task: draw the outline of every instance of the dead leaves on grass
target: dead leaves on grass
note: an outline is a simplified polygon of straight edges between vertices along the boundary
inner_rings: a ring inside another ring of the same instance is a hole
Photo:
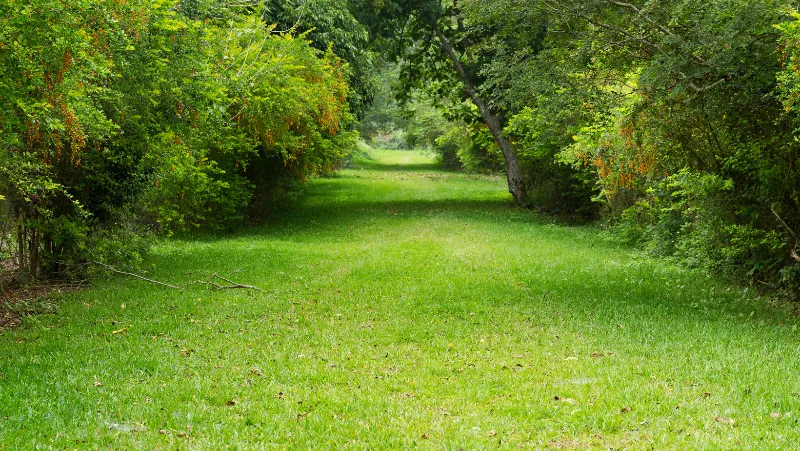
[[[563,402],[569,404],[574,404],[577,402],[572,398],[565,398],[557,396],[554,396],[553,400],[559,402]]]
[[[716,422],[730,425],[732,426],[736,424],[736,421],[733,419],[719,416],[715,418]]]
[[[6,311],[0,311],[0,330],[13,328],[19,326],[22,322],[22,315],[16,312]]]
[[[64,293],[80,290],[86,286],[86,281],[64,283],[60,282],[46,283],[19,287],[6,285],[0,293],[0,334],[3,330],[14,328],[21,325],[25,317],[41,314],[57,312],[57,305],[60,301]]]
[[[563,440],[554,439],[549,442],[550,446],[556,449],[573,449],[581,447],[580,442],[575,440],[571,440],[567,439]]]

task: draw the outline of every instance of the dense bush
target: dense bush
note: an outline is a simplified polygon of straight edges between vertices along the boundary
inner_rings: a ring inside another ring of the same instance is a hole
[[[257,218],[286,187],[335,168],[355,143],[346,77],[347,68],[335,54],[315,49],[306,37],[278,33],[256,13],[212,1],[188,3],[166,0],[138,3],[107,1],[36,1],[24,3],[0,0],[0,192],[5,196],[3,247],[15,255],[20,270],[37,277],[64,272],[66,267],[92,258],[135,261],[141,256],[144,240],[134,237],[144,230],[167,233],[200,227],[227,228],[243,222],[248,214]],[[111,242],[131,243],[127,251]]]
[[[600,208],[593,200],[597,194],[594,173],[581,166],[565,164],[560,157],[563,148],[569,144],[568,134],[571,130],[563,114],[549,115],[549,108],[536,109],[527,107],[512,117],[508,130],[509,134],[515,138],[521,167],[528,185],[528,193],[532,207],[548,213],[579,221],[587,221],[597,219]]]
[[[794,107],[796,22],[783,26],[780,55],[775,23],[782,19],[776,2],[757,2],[707,10],[691,4],[684,9],[657,8],[649,12],[651,20],[681,22],[685,27],[666,30],[658,39],[662,55],[658,58],[647,55],[623,59],[617,54],[598,55],[593,70],[634,70],[606,89],[622,102],[594,112],[563,156],[580,167],[594,168],[602,199],[623,235],[638,242],[654,253],[673,256],[691,266],[713,270],[738,279],[798,292],[798,260],[792,257],[798,244],[794,230],[800,225],[800,176]],[[598,41],[612,39],[613,31],[594,38]],[[686,61],[686,51],[697,55],[694,61]]]
[[[503,161],[502,154],[485,127],[476,124],[468,125],[453,122],[447,123],[443,134],[435,139],[432,148],[446,167],[461,168],[467,171],[476,173],[487,172],[500,172],[503,168]]]
[[[589,199],[594,198],[608,219],[623,235],[655,253],[677,257],[689,265],[725,273],[739,280],[799,293],[800,180],[797,103],[800,99],[800,28],[797,13],[790,13],[795,4],[786,0],[763,0],[747,2],[689,0],[677,2],[570,0],[556,2],[482,1],[466,0],[459,12],[459,29],[471,45],[469,56],[479,60],[478,87],[508,119],[506,134],[514,139],[533,204],[573,205],[569,208],[590,213]],[[566,199],[551,196],[567,192]]]
[[[394,128],[389,128],[382,130],[378,130],[372,133],[369,139],[370,144],[374,147],[384,149],[389,149],[396,150],[413,148],[415,146],[409,146],[405,130]]]

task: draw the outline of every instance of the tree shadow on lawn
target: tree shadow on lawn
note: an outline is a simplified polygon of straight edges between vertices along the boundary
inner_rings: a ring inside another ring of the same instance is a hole
[[[604,236],[597,227],[564,227],[534,212],[517,207],[511,202],[491,200],[443,199],[439,200],[375,201],[350,201],[337,204],[302,205],[276,216],[266,224],[229,235],[212,235],[183,239],[186,243],[234,243],[267,242],[316,243],[326,246],[363,240],[380,231],[374,229],[375,224],[391,225],[393,221],[414,221],[430,219],[453,221],[454,227],[469,224],[493,234],[492,224],[498,224],[497,233],[511,233],[522,247],[535,241],[551,244],[565,255],[554,262],[545,261],[552,255],[529,251],[532,257],[529,263],[515,256],[497,289],[508,290],[508,297],[524,309],[541,310],[537,305],[544,297],[563,301],[553,308],[582,313],[577,316],[590,325],[601,318],[613,322],[615,317],[671,318],[680,323],[704,323],[731,320],[752,326],[754,320],[782,328],[789,319],[785,308],[778,308],[763,300],[755,300],[727,282],[665,262],[643,258],[629,247]],[[230,246],[206,246],[192,253],[200,261],[214,261],[224,257]],[[483,283],[496,284],[488,270],[475,282],[474,273],[465,275],[464,294]],[[282,262],[298,258],[298,251],[290,246],[270,250],[272,258]],[[456,291],[444,296],[450,301],[429,306],[434,309],[458,307],[460,294]],[[459,249],[444,249],[440,258],[445,260]],[[487,310],[495,300],[488,298],[477,302],[485,303]],[[390,259],[384,263],[387,268],[395,267],[396,263]],[[519,286],[529,290],[520,293]],[[368,233],[364,227],[374,227]],[[429,286],[437,286],[432,279]]]
[[[513,222],[542,226],[542,233],[569,234],[570,230],[582,236],[598,235],[598,244],[618,248],[619,244],[605,238],[600,238],[600,229],[589,226],[564,226],[557,220],[520,207],[510,201],[487,199],[390,200],[378,199],[374,200],[364,199],[331,204],[315,204],[292,207],[276,214],[260,225],[225,234],[202,234],[177,239],[189,241],[217,242],[233,239],[257,239],[286,238],[288,234],[298,240],[317,239],[320,233],[329,232],[333,241],[353,239],[350,233],[360,227],[384,220],[447,219],[482,225]]]
[[[428,163],[401,164],[397,163],[387,163],[374,160],[359,160],[354,163],[354,169],[362,169],[372,171],[394,172],[415,173],[413,172],[424,173],[443,173],[464,174],[461,172],[455,171],[445,168],[439,163],[432,162]]]
[[[538,302],[543,296],[564,301],[560,308],[584,312],[589,323],[594,316],[612,317],[618,314],[657,318],[679,318],[683,321],[707,322],[731,320],[752,325],[754,319],[778,326],[788,321],[786,308],[773,306],[765,300],[753,300],[751,295],[742,295],[742,289],[718,278],[707,276],[665,261],[649,259],[591,226],[570,226],[558,220],[517,206],[503,190],[487,190],[420,193],[430,199],[414,198],[414,189],[409,190],[410,199],[402,199],[386,189],[371,192],[363,185],[338,182],[315,184],[295,202],[273,215],[261,225],[225,234],[200,234],[175,238],[174,242],[184,242],[201,261],[214,261],[224,257],[232,245],[246,250],[253,243],[268,243],[273,260],[286,262],[298,258],[295,249],[283,249],[273,243],[320,243],[321,247],[367,240],[385,226],[400,239],[404,225],[394,226],[394,221],[406,221],[410,228],[415,221],[440,220],[440,225],[450,221],[461,228],[466,224],[481,228],[486,233],[514,234],[521,247],[533,241],[553,243],[567,255],[556,262],[538,261],[535,255],[530,263],[517,262],[508,271],[507,278],[514,284],[532,287],[526,296],[511,290],[511,297],[524,305]],[[437,164],[397,165],[360,161],[360,166],[373,170],[391,170],[409,172],[445,171]],[[396,263],[388,259],[384,264],[390,268]],[[194,246],[218,243],[222,246]],[[375,174],[364,173],[362,180]]]

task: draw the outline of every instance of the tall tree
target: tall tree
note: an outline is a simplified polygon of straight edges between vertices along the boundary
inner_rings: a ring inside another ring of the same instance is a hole
[[[401,95],[409,93],[413,88],[423,88],[436,95],[448,97],[452,100],[468,100],[476,107],[479,117],[488,128],[503,155],[509,191],[518,203],[527,204],[526,183],[521,173],[515,148],[504,133],[506,118],[505,112],[493,105],[493,99],[490,91],[483,89],[484,81],[481,77],[481,68],[487,59],[480,53],[477,43],[488,36],[477,34],[461,16],[457,1],[427,0],[393,1],[353,0],[353,6],[356,16],[370,28],[372,41],[402,63],[401,81],[403,85]]]

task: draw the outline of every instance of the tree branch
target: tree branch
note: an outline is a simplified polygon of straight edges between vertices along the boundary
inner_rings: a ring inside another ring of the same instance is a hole
[[[648,17],[643,11],[632,4],[618,1],[616,0],[606,0],[608,3],[625,8],[629,9],[633,11],[649,24],[665,34],[682,40],[682,38],[663,26]],[[709,67],[711,66],[701,57],[697,55],[692,55],[692,57],[700,66]]]
[[[224,285],[211,281],[203,281],[199,280],[178,286],[144,277],[140,275],[119,270],[110,265],[96,261],[91,261],[90,263],[96,264],[104,267],[113,272],[124,275],[136,278],[158,285],[181,291],[187,286],[196,285],[209,285],[214,286],[217,290],[230,289],[251,289],[259,291],[264,291],[257,287],[252,285],[236,283],[215,273],[209,278],[223,280],[231,285]]]
[[[629,3],[626,3],[614,0],[606,0],[607,2],[617,6],[627,8],[633,11],[637,14],[643,19],[651,25],[666,34],[671,36],[675,36],[671,31],[649,18],[645,13],[634,5]]]
[[[116,273],[140,279],[155,284],[167,287],[178,290],[180,290],[183,288],[166,283],[147,278],[140,275],[119,270],[109,265],[96,261],[90,262],[104,267]]]
[[[651,47],[659,53],[663,55],[668,55],[668,53],[656,44],[642,37],[633,35],[624,30],[605,23],[603,22],[597,21],[584,14],[580,13],[576,15],[589,23],[598,27],[606,29],[620,34],[629,38],[634,41],[638,41]]]
[[[795,239],[795,243],[794,248],[790,250],[789,254],[795,261],[800,262],[800,255],[797,250],[800,250],[800,238],[796,232],[785,222],[775,210],[773,205],[771,205],[770,210],[780,223]]]
[[[693,91],[697,93],[701,93],[710,90],[714,88],[720,84],[728,80],[727,75],[721,78],[715,82],[709,85],[702,87],[697,86],[685,73],[679,72],[683,80],[687,82],[687,84]]]
[[[218,289],[239,289],[237,288],[246,289],[253,289],[259,291],[263,291],[259,288],[251,285],[241,284],[234,282],[215,273],[210,277],[220,279],[232,285],[226,286],[219,286],[218,284]]]
[[[798,236],[796,232],[785,222],[775,210],[774,205],[770,205],[770,210],[780,223],[793,237],[797,238]]]

